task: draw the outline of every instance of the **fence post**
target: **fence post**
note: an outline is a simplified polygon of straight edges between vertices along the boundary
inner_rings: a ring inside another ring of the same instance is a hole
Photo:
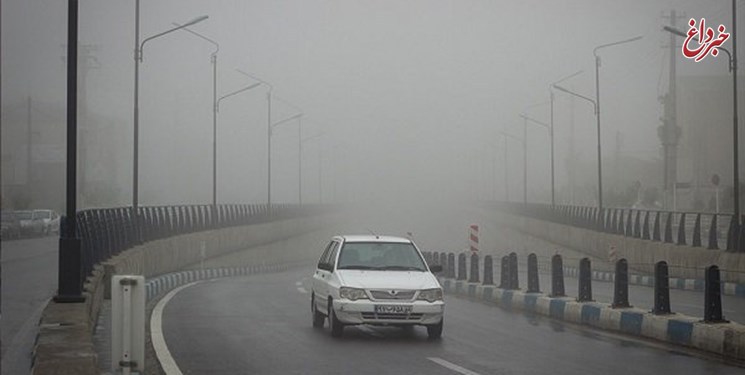
[[[563,263],[561,255],[557,254],[552,256],[551,265],[552,263],[551,272],[552,278],[551,297],[564,297],[565,295],[564,281],[563,268]]]
[[[650,238],[649,225],[650,215],[650,211],[646,211],[644,222],[644,225],[642,233],[642,239],[647,240],[651,239]]]
[[[537,257],[535,253],[528,254],[528,286],[527,293],[540,293]]]
[[[655,217],[655,222],[654,220],[652,239],[654,241],[661,241],[660,230],[660,220],[661,212],[657,210]]]
[[[709,232],[709,239],[707,248],[712,250],[716,250],[719,249],[718,243],[717,228],[717,214],[714,214],[712,218],[711,224]]]
[[[681,213],[678,230],[677,241],[677,245],[685,245],[687,244],[685,231],[685,221],[686,215],[685,213]]]
[[[642,238],[640,221],[641,211],[637,211],[635,216],[633,232],[633,237],[638,238]]]
[[[484,272],[483,285],[492,285],[494,284],[493,279],[493,260],[491,255],[488,255],[484,257]]]
[[[660,261],[655,264],[654,307],[652,312],[657,315],[671,314],[670,304],[669,289],[668,266],[665,261]]]
[[[466,257],[464,253],[460,253],[459,255],[458,253],[458,265],[457,270],[458,268],[457,280],[465,280],[467,279],[466,274],[467,271],[466,266]]]
[[[668,212],[668,214],[666,220],[664,231],[664,242],[667,243],[671,243],[673,242],[672,237],[672,218],[673,212]]]
[[[509,289],[515,290],[519,289],[519,285],[518,262],[517,255],[514,251],[509,254],[509,264],[510,272],[509,270],[510,281],[510,285]]]
[[[719,268],[715,265],[705,268],[705,297],[704,318],[704,322],[709,323],[719,323],[726,322],[722,314],[721,287]]]
[[[614,294],[612,306],[614,308],[625,308],[630,307],[628,296],[628,264],[626,259],[621,259],[616,262],[615,266],[614,287]]]
[[[448,256],[448,268],[447,277],[453,279],[455,278],[455,257],[453,253],[449,253]]]
[[[695,247],[701,247],[701,213],[698,213],[696,216],[693,233],[692,242],[692,246]]]
[[[510,285],[510,276],[509,257],[504,255],[501,259],[500,280],[500,285],[497,287],[504,289],[509,289]]]
[[[586,257],[580,260],[579,267],[579,284],[577,302],[587,302],[592,301],[592,291],[591,284],[592,280],[590,259]]]
[[[469,283],[477,283],[480,281],[479,272],[479,258],[477,254],[473,253],[471,256],[471,267],[470,272]]]

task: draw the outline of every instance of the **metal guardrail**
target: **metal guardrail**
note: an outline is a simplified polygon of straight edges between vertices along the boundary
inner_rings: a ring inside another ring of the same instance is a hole
[[[652,241],[712,249],[724,249],[731,252],[745,252],[745,241],[738,241],[739,238],[745,238],[743,231],[745,226],[738,226],[732,214],[651,210],[626,208],[607,208],[599,211],[597,207],[541,204],[533,203],[498,202],[496,203],[486,203],[502,211],[523,216],[596,231]]]
[[[306,205],[300,206],[292,204],[272,205],[271,209],[265,204],[222,204],[216,206],[206,205],[150,206],[138,207],[136,216],[131,207],[88,209],[76,212],[77,235],[81,240],[82,275],[90,275],[95,264],[102,262],[120,253],[125,250],[146,242],[179,235],[223,228],[263,223],[321,213],[333,209],[328,205]],[[66,225],[66,218],[62,217],[61,226]]]

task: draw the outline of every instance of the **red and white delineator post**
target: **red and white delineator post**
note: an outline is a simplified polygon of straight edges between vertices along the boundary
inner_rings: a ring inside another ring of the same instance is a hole
[[[477,224],[473,224],[469,226],[469,248],[472,253],[477,253],[479,250],[479,227]]]

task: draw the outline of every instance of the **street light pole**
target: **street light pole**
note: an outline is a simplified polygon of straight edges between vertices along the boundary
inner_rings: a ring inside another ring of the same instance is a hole
[[[144,39],[140,44],[139,39],[139,30],[140,4],[140,0],[135,0],[135,46],[134,57],[135,61],[134,84],[134,114],[133,165],[133,189],[132,214],[138,229],[138,174],[138,152],[139,140],[138,136],[139,128],[139,66],[143,60],[143,49],[145,44],[149,41],[162,36],[208,19],[206,15],[198,17],[180,26],[172,28]]]
[[[635,41],[641,39],[642,35],[637,37],[601,45],[594,48],[593,53],[595,57],[595,68],[596,100],[596,107],[597,133],[598,166],[598,210],[602,221],[604,217],[602,214],[603,210],[602,179],[602,166],[601,143],[601,124],[600,99],[599,72],[601,61],[598,51],[603,48]],[[604,221],[600,223],[604,226]]]
[[[67,144],[66,157],[66,217],[60,233],[58,255],[58,289],[53,301],[61,303],[78,303],[86,301],[82,294],[82,285],[81,242],[76,230],[77,196],[77,71],[78,45],[78,0],[68,0],[67,71],[67,116],[66,123],[67,127],[66,140]]]
[[[531,122],[538,125],[548,129],[550,137],[551,143],[551,153],[550,157],[551,167],[551,176],[552,174],[551,184],[552,206],[555,204],[554,197],[554,169],[553,136],[553,129],[550,125],[543,122],[535,119],[528,116],[523,113],[519,115],[524,119],[525,123],[524,122],[526,130],[528,122]],[[527,134],[525,139],[527,140]],[[553,102],[550,104],[553,105]]]
[[[555,169],[554,146],[554,93],[552,89],[553,85],[560,83],[566,80],[582,73],[584,71],[580,70],[559,80],[549,85],[550,103],[550,124],[549,131],[550,129],[551,151],[551,202],[553,208],[555,205]]]
[[[215,209],[217,206],[217,114],[218,110],[217,97],[217,55],[220,48],[219,43],[214,40],[192,30],[185,27],[182,29],[210,43],[215,46],[215,50],[211,54],[213,97],[212,103],[213,123],[213,163],[212,204]],[[182,26],[176,23],[172,24],[176,26]]]

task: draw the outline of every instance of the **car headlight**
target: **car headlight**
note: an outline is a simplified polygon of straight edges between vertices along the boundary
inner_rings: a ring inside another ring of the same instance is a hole
[[[436,288],[430,289],[421,290],[418,295],[417,300],[424,300],[429,302],[433,302],[438,301],[443,299],[443,292],[441,288]]]
[[[344,299],[348,299],[354,301],[360,299],[367,299],[367,296],[364,290],[362,289],[347,287],[341,287],[339,290],[340,297]]]

